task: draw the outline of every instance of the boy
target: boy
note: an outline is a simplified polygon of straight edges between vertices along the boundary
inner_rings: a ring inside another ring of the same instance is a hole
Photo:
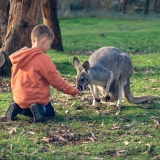
[[[50,94],[49,89],[49,84],[58,90],[70,95],[74,96],[79,93],[79,91],[62,78],[60,74],[56,69],[56,67],[49,56],[45,54],[50,48],[52,42],[54,38],[54,34],[50,28],[45,25],[36,25],[31,32],[32,48],[25,47],[9,56],[10,59],[13,66],[12,67],[11,87],[12,89],[14,102],[10,104],[10,105],[6,113],[5,117],[10,120],[14,120],[17,115],[21,114],[32,117],[34,122],[45,122],[45,117],[50,117],[55,115],[54,109],[49,101]]]

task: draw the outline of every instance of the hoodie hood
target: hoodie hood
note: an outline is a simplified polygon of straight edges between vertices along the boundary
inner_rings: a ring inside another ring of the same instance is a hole
[[[13,66],[20,68],[24,67],[27,63],[28,64],[33,57],[38,55],[40,54],[44,54],[41,49],[36,47],[37,48],[29,48],[25,47],[20,50],[16,52],[15,52],[9,56],[10,59]]]

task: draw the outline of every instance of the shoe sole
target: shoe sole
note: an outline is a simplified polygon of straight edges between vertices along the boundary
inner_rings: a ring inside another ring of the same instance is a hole
[[[33,121],[36,122],[45,122],[45,116],[44,118],[43,114],[40,114],[41,110],[38,105],[33,105],[32,104],[31,109],[33,116]]]
[[[6,113],[5,117],[9,120],[10,120],[14,121],[13,113],[15,112],[16,108],[15,107],[17,106],[11,105],[10,106]]]

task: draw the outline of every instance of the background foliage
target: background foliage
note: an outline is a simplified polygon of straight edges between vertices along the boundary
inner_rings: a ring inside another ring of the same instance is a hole
[[[147,0],[122,0],[121,1],[125,1],[126,5],[125,10],[125,15],[123,12],[122,6],[120,6],[120,1],[120,0],[59,0],[57,1],[58,13],[59,17],[77,17],[82,16],[82,17],[86,16],[90,16],[111,17],[125,17],[134,18],[135,14],[137,18],[141,17],[145,17],[147,16],[144,16],[144,9],[145,1]],[[159,17],[160,9],[160,1],[158,0],[149,0],[149,5],[147,17],[149,17],[150,17],[151,14],[153,19],[154,18]],[[154,2],[158,1],[157,2],[157,3]]]

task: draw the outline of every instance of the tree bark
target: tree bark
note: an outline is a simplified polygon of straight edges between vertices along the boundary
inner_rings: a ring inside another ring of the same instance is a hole
[[[145,0],[144,5],[144,14],[148,14],[149,8],[149,0]]]
[[[108,11],[110,9],[111,1],[112,0],[106,0],[104,1],[105,5],[105,9],[106,7]]]
[[[67,0],[66,2],[65,11],[64,17],[67,17],[70,13],[70,6],[71,0]]]
[[[126,13],[126,5],[127,1],[125,0],[123,0],[123,4],[122,7],[123,13]]]
[[[5,37],[6,33],[7,26],[8,22],[9,8],[9,1],[7,0],[0,0],[0,47],[2,47],[2,45],[4,42]]]
[[[56,50],[59,51],[63,51],[63,47],[61,37],[61,33],[59,25],[58,17],[57,12],[57,0],[42,0],[42,5],[41,10],[42,8],[43,23],[48,26],[52,29],[55,35],[55,37],[52,45],[51,48]]]
[[[155,0],[154,3],[153,9],[155,13],[159,13],[160,11],[160,0]]]
[[[10,0],[10,7],[8,25],[7,30],[3,45],[2,44],[1,53],[3,53],[5,56],[5,62],[1,70],[1,75],[9,75],[11,70],[11,65],[10,61],[8,57],[10,55],[14,52],[25,46],[26,46],[30,47],[31,45],[30,34],[34,26],[36,26],[39,22],[40,4],[39,0]]]
[[[83,8],[85,12],[89,12],[91,9],[91,1],[89,0],[81,0],[81,3]]]
[[[127,1],[125,0],[119,0],[118,11],[123,11],[121,12],[126,13],[126,5]]]

